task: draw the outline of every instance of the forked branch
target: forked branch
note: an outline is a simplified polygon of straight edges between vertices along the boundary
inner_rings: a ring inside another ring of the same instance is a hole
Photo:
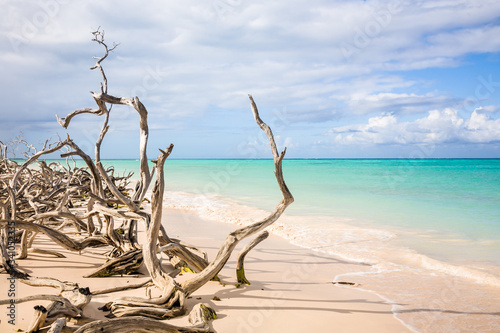
[[[248,226],[239,229],[229,234],[220,248],[216,257],[203,271],[191,278],[181,284],[182,288],[188,296],[191,294],[217,275],[226,263],[237,244],[243,239],[261,231],[276,221],[290,204],[295,201],[284,180],[282,168],[282,161],[286,152],[286,147],[279,155],[272,132],[269,126],[261,120],[256,104],[250,94],[249,96],[255,120],[259,126],[267,135],[273,154],[275,169],[275,175],[283,197],[274,210],[269,216]]]

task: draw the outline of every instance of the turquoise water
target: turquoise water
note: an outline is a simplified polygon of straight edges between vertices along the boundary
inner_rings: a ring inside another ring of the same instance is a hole
[[[470,238],[500,239],[500,159],[464,160],[367,160],[342,160],[285,160],[284,165],[285,179],[296,200],[286,213],[294,215],[312,215],[346,217],[354,219],[353,223],[364,225],[376,225],[457,233]],[[167,188],[172,190],[208,194],[217,194],[236,201],[268,210],[272,209],[280,197],[273,174],[272,160],[172,160],[167,162]]]

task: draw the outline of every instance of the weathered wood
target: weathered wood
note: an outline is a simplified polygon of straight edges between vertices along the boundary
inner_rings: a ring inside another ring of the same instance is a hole
[[[203,270],[208,264],[206,260],[196,255],[187,249],[181,244],[172,242],[159,248],[157,252],[163,252],[168,253],[169,257],[176,256],[183,259],[181,260],[189,265],[199,272]],[[173,266],[176,267],[176,265]]]
[[[7,152],[8,146],[1,141],[0,142],[0,160],[3,160],[7,158]]]
[[[46,333],[61,333],[62,329],[66,326],[66,318],[58,318],[50,327],[49,331]]]
[[[164,164],[173,149],[173,145],[170,145],[165,151],[161,150],[158,159],[155,161],[156,177],[155,185],[152,192],[151,203],[151,215],[147,230],[147,238],[142,250],[144,262],[153,282],[162,292],[162,297],[150,299],[130,298],[123,298],[113,302],[108,303],[102,310],[112,312],[108,315],[111,317],[131,316],[140,315],[153,318],[162,319],[180,315],[185,313],[184,302],[185,304],[185,296],[173,278],[163,270],[157,255],[157,245],[161,226],[164,185]]]
[[[237,260],[236,271],[237,279],[238,283],[250,285],[251,284],[248,280],[245,275],[244,264],[244,260],[246,256],[253,248],[266,239],[270,235],[266,230],[260,234],[253,240],[245,246],[239,254]]]
[[[23,283],[33,286],[41,286],[57,288],[60,294],[56,295],[35,295],[16,299],[15,302],[20,303],[36,300],[47,300],[52,302],[47,308],[47,312],[46,317],[54,319],[62,316],[77,317],[81,316],[83,308],[91,301],[92,294],[88,288],[80,288],[77,283],[67,282],[63,282],[57,279],[51,278],[45,278],[29,277],[27,278],[17,280]],[[0,300],[0,304],[6,304],[11,300]]]
[[[28,254],[28,244],[29,232],[26,230],[24,230],[21,237],[21,243],[20,241],[21,248],[18,254],[15,258],[15,260],[18,260],[27,258]]]
[[[101,154],[100,150],[102,142],[106,134],[109,129],[108,120],[109,122],[109,112],[105,106],[105,104],[103,101],[96,99],[96,102],[101,105],[105,109],[104,114],[105,118],[102,126],[100,134],[96,142],[95,149],[95,164],[98,171],[101,177],[104,181],[108,188],[118,201],[130,208],[130,210],[134,212],[139,210],[139,207],[129,198],[122,194],[119,190],[115,185],[107,173],[103,166],[101,162]]]
[[[73,333],[93,333],[97,332],[106,333],[112,333],[121,332],[126,333],[130,332],[139,333],[193,333],[210,332],[204,328],[199,328],[179,327],[163,322],[138,316],[133,317],[119,318],[101,321],[97,321],[84,325]]]
[[[193,308],[189,315],[188,319],[191,324],[196,327],[205,328],[209,329],[209,322],[213,320],[217,319],[217,315],[214,309],[210,307],[207,303],[197,303]]]
[[[101,236],[93,236],[85,238],[81,241],[75,240],[61,232],[42,225],[22,221],[4,220],[0,220],[0,228],[5,228],[9,222],[13,221],[17,228],[27,230],[43,233],[59,245],[64,248],[71,251],[81,251],[87,247],[94,246],[105,245],[109,243],[107,239]]]
[[[59,294],[64,290],[69,290],[73,289],[79,285],[69,282],[64,282],[54,278],[48,277],[31,277],[31,276],[24,279],[20,279],[19,282],[23,282],[21,283],[32,286],[38,286],[49,287],[58,289]]]
[[[33,301],[38,300],[45,300],[59,302],[63,302],[68,301],[64,299],[64,297],[54,295],[50,295],[46,294],[48,295],[34,295],[15,299],[15,303],[21,303]],[[0,305],[8,304],[12,301],[9,299],[2,299],[4,300],[0,300]]]
[[[48,313],[47,317],[53,320],[60,317],[79,318],[82,314],[82,310],[72,305],[66,298],[64,302],[53,302],[49,305],[48,309]]]
[[[67,129],[70,123],[71,119],[78,115],[88,113],[101,116],[103,114],[102,110],[98,109],[88,108],[84,108],[82,109],[76,110],[72,112],[65,117],[61,118],[56,115],[57,119],[57,122],[63,127]]]
[[[161,320],[175,318],[184,315],[186,312],[185,308],[181,308],[177,307],[172,309],[166,306],[156,306],[148,304],[139,304],[137,307],[132,304],[121,304],[121,302],[115,302],[111,304],[110,310],[110,314],[106,315],[107,318],[138,316],[147,317],[153,319]]]
[[[147,233],[147,240],[143,247],[144,262],[156,286],[161,290],[170,289],[175,284],[173,279],[168,274],[163,271],[157,256],[157,245],[162,219],[164,184],[164,164],[173,149],[173,143],[165,151],[161,150],[155,164],[156,174],[156,179],[151,197],[151,221]]]
[[[36,332],[44,326],[47,315],[47,310],[44,306],[39,305],[35,306],[34,307],[35,312],[31,322],[26,332],[28,333],[32,333]]]
[[[94,215],[98,214],[98,212],[94,211],[87,213],[83,214],[80,216],[75,215],[70,212],[58,211],[43,212],[45,213],[36,214],[25,221],[29,222],[33,222],[39,220],[53,218],[60,218],[72,221],[81,228],[87,231],[87,225],[82,220]]]
[[[67,298],[61,296],[53,295],[34,295],[21,298],[15,299],[15,303],[31,302],[32,301],[40,300],[53,301],[46,310],[44,320],[48,317],[56,318],[59,316],[80,317],[82,313],[82,309],[77,307],[70,302]],[[6,300],[0,300],[0,305],[8,304],[12,301],[8,299]]]
[[[151,181],[151,174],[149,170],[147,155],[147,145],[149,133],[147,119],[148,113],[146,108],[140,101],[138,97],[132,98],[117,97],[109,95],[106,93],[92,93],[93,97],[98,100],[111,104],[118,104],[131,106],[137,111],[140,117],[140,171],[141,177],[138,188],[136,190],[136,195],[133,200],[141,201],[144,197]]]
[[[58,143],[54,146],[50,148],[44,149],[38,152],[33,155],[20,166],[10,181],[10,188],[15,189],[17,188],[19,178],[21,173],[27,169],[30,164],[31,164],[43,155],[48,154],[55,152],[59,150],[63,147],[67,145],[70,140],[69,138],[66,140]]]
[[[282,214],[285,210],[294,200],[292,195],[285,183],[282,170],[282,161],[286,152],[286,147],[281,154],[278,153],[273,134],[268,125],[263,122],[259,115],[257,107],[251,95],[249,95],[254,116],[257,123],[266,134],[270,143],[275,167],[275,176],[283,196],[283,198],[278,204],[272,213],[268,216],[260,221],[239,229],[229,234],[220,248],[216,257],[203,271],[191,278],[181,284],[182,288],[187,295],[191,294],[217,275],[226,263],[237,244],[243,239],[261,231],[276,221]]]
[[[96,277],[105,277],[115,275],[129,275],[137,272],[142,265],[143,261],[143,257],[142,250],[132,250],[116,258],[110,260],[100,267],[95,271],[85,276],[89,278]]]
[[[75,155],[80,156],[84,160],[86,164],[89,169],[92,176],[91,189],[88,194],[94,197],[94,198],[89,200],[87,204],[87,210],[92,211],[94,205],[95,196],[96,197],[100,198],[104,197],[104,192],[101,179],[98,171],[90,156],[81,150],[80,147],[73,142],[70,142],[69,145],[74,151],[67,154],[62,154],[61,157],[63,158]],[[87,231],[91,234],[95,234],[94,214],[87,218]]]

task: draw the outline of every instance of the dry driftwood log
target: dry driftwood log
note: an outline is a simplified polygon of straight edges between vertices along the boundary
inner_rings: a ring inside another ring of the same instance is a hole
[[[215,311],[205,304],[195,305],[189,317],[193,327],[175,327],[162,320],[187,314],[186,298],[218,275],[239,243],[243,239],[259,234],[239,255],[237,275],[240,283],[249,283],[244,274],[243,262],[247,253],[269,236],[264,229],[274,223],[294,200],[283,178],[282,163],[286,150],[278,151],[271,128],[262,120],[253,98],[249,95],[251,107],[256,123],[266,133],[272,152],[276,179],[283,198],[267,217],[231,232],[224,240],[215,258],[210,260],[204,252],[180,240],[171,238],[162,224],[163,199],[165,188],[164,164],[174,148],[172,144],[160,152],[151,169],[148,164],[147,150],[148,138],[148,111],[138,98],[116,97],[108,94],[108,84],[102,62],[117,45],[109,48],[104,41],[104,33],[99,30],[93,32],[94,40],[104,48],[104,55],[98,58],[92,69],[98,69],[102,77],[100,92],[91,93],[98,107],[78,109],[57,120],[63,127],[68,128],[72,119],[82,114],[92,114],[103,118],[102,128],[94,148],[94,159],[80,149],[70,137],[53,143],[46,142],[40,151],[34,151],[30,145],[25,143],[32,152],[21,165],[7,158],[7,145],[0,141],[0,233],[1,271],[31,286],[51,286],[59,291],[54,295],[36,295],[15,299],[16,303],[40,300],[53,301],[47,308],[37,308],[30,330],[35,331],[53,321],[50,332],[60,332],[66,324],[66,318],[81,318],[85,306],[91,302],[92,291],[70,282],[64,282],[51,278],[31,277],[22,270],[22,260],[41,249],[32,248],[35,238],[44,235],[64,249],[79,252],[89,247],[105,247],[109,249],[106,263],[93,272],[87,272],[86,277],[104,277],[117,274],[133,274],[144,264],[151,279],[142,283],[96,291],[94,295],[136,288],[158,288],[160,296],[152,298],[122,297],[106,304],[101,308],[111,319],[103,321],[94,320],[78,328],[76,332],[204,332],[210,331],[209,321],[216,318]],[[140,176],[134,188],[129,188],[131,175],[116,176],[113,168],[106,168],[101,161],[101,146],[110,127],[110,116],[112,105],[128,105],[138,112],[140,140]],[[52,163],[48,164],[41,160],[42,156],[59,151],[67,165]],[[152,183],[150,214],[141,207]],[[138,243],[137,234],[139,222],[146,230],[146,240],[142,245]],[[71,166],[71,159],[76,156],[84,160],[86,167]],[[171,266],[168,273],[159,257],[159,252],[167,256]],[[188,279],[178,280],[177,275],[183,269],[193,273]],[[0,300],[0,304],[8,304],[9,300]],[[44,252],[57,256],[58,252]]]
[[[244,264],[244,260],[247,254],[255,247],[260,243],[266,239],[269,235],[268,231],[265,231],[260,234],[253,240],[244,247],[239,254],[237,260],[236,272],[237,278],[238,283],[250,285],[250,283],[247,279],[245,275]]]
[[[32,321],[27,330],[28,333],[31,333],[36,332],[44,326],[45,320],[47,316],[47,310],[45,307],[36,305],[38,306],[34,306],[35,313],[32,319]]]
[[[62,330],[66,325],[66,318],[58,318],[50,327],[49,331],[46,332],[48,333],[60,333]]]

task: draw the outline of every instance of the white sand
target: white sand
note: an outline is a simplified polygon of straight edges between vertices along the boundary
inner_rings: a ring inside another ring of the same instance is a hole
[[[239,333],[260,332],[371,332],[400,333],[412,332],[393,316],[391,305],[376,295],[362,290],[361,287],[349,287],[333,285],[332,280],[336,275],[365,269],[362,265],[297,247],[278,237],[272,235],[248,254],[245,262],[246,276],[253,284],[236,288],[235,261],[239,250],[245,245],[246,241],[241,243],[226,266],[219,275],[225,286],[217,282],[210,282],[193,294],[188,303],[190,307],[199,302],[209,303],[216,311],[219,318],[212,323],[216,332],[235,332]],[[28,259],[17,263],[32,276],[56,278],[79,283],[80,287],[89,287],[91,291],[147,280],[147,275],[103,278],[85,278],[81,277],[104,263],[102,254],[106,248],[84,250],[81,255],[64,250],[41,236],[35,242],[35,247],[52,249],[64,254],[67,258],[56,258],[47,255],[30,254]],[[189,212],[177,210],[165,210],[164,224],[170,237],[178,237],[206,251],[213,259],[223,239],[235,226],[203,220]],[[18,329],[26,329],[33,314],[33,306],[49,302],[36,302],[16,304],[16,326],[8,325],[7,306],[0,306],[0,332],[14,332]],[[144,288],[116,293],[94,296],[84,312],[85,316],[103,320],[104,313],[96,309],[108,301],[123,295],[145,296]],[[17,282],[16,291],[18,297],[39,294],[56,294],[56,289],[31,287]],[[0,282],[0,299],[7,299],[8,275],[2,275]],[[171,320],[174,324],[187,325],[187,317]],[[214,296],[220,297],[220,301],[213,300]]]

